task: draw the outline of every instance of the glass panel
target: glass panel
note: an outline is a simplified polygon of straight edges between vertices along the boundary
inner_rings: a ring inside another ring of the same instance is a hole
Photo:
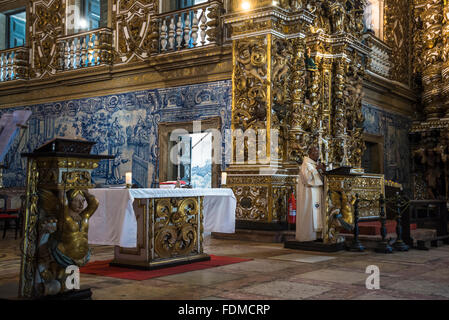
[[[172,181],[176,181],[178,176],[188,185],[192,186],[194,188],[211,188],[212,184],[212,135],[209,133],[197,133],[193,134],[185,135],[179,137],[179,139],[184,145],[179,147],[179,152],[181,164],[178,172],[178,165],[174,164],[171,167],[168,171],[167,180]],[[178,147],[174,141],[170,144],[170,150]]]
[[[191,171],[191,184],[193,188],[211,188],[212,176],[212,134],[208,133],[199,133],[191,135],[192,139],[192,144]]]
[[[199,4],[207,2],[209,0],[168,0],[162,2],[162,11],[160,12],[168,12],[183,9]]]
[[[90,30],[98,28],[100,23],[100,0],[85,0],[85,4],[86,12],[85,17],[86,15],[86,20],[88,21],[89,29]]]
[[[67,14],[67,34],[72,34],[85,31],[93,30],[98,28],[107,27],[108,11],[108,0],[69,0]]]
[[[177,9],[182,9],[192,6],[194,4],[194,0],[178,0],[177,3]]]
[[[15,48],[13,47],[23,46],[25,43],[26,16],[26,12],[22,11],[21,12],[9,15],[9,48]]]
[[[180,154],[181,168],[180,172],[178,172],[179,175],[183,181],[190,185],[191,179],[191,160],[192,152],[191,154],[192,142],[192,138],[189,136],[181,136],[183,137],[179,137],[184,145],[184,148],[180,150]]]
[[[365,8],[364,15],[364,31],[373,31],[378,38],[382,38],[383,22],[383,12],[384,0],[369,0]]]

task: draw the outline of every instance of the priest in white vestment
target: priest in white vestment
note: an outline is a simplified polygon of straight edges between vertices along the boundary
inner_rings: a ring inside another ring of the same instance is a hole
[[[313,241],[317,239],[322,230],[323,216],[323,179],[318,170],[325,170],[324,165],[320,163],[317,163],[319,156],[319,151],[317,147],[312,147],[309,151],[309,156],[304,157],[300,170],[297,189],[297,208],[296,231],[296,241]]]

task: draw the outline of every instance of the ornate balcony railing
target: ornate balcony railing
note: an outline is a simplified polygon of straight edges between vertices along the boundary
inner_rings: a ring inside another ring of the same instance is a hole
[[[159,52],[162,53],[173,51],[177,51],[185,49],[201,47],[212,44],[219,44],[221,33],[220,17],[223,10],[223,2],[218,0],[213,0],[187,8],[182,10],[174,11],[164,14],[158,15],[159,23]]]
[[[29,55],[28,48],[24,47],[17,47],[12,49],[4,50],[0,51],[0,80],[1,82],[13,80],[24,79],[28,79],[28,59]]]
[[[390,78],[390,72],[391,64],[390,57],[392,53],[392,49],[387,45],[376,37],[371,33],[365,33],[363,37],[365,45],[371,49],[371,52],[368,58],[367,65],[367,69],[374,73],[386,78]]]
[[[88,67],[110,64],[112,60],[112,31],[107,28],[101,28],[73,35],[62,37],[57,40],[60,52],[60,59],[59,63],[61,71],[72,70]]]

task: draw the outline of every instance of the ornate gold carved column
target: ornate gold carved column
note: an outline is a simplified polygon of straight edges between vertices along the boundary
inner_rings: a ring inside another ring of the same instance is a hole
[[[278,132],[279,151],[275,160],[269,146],[269,139],[262,141],[257,140],[257,146],[264,144],[268,151],[266,156],[269,161],[263,162],[259,157],[250,165],[245,157],[251,153],[249,143],[243,148],[234,147],[235,154],[240,155],[242,162],[233,161],[229,169],[228,183],[235,191],[238,198],[237,220],[272,222],[282,221],[282,217],[275,216],[271,210],[273,202],[277,201],[271,195],[275,183],[273,178],[282,176],[294,179],[298,166],[311,145],[318,145],[319,135],[326,141],[323,147],[322,160],[335,168],[341,166],[346,151],[345,165],[360,167],[364,145],[362,137],[363,116],[361,110],[363,59],[371,50],[360,42],[363,29],[363,1],[310,1],[304,10],[300,1],[281,1],[278,6],[262,4],[249,10],[231,14],[225,17],[225,23],[230,26],[233,43],[234,68],[233,73],[233,129],[270,129],[271,133]],[[274,174],[262,174],[268,169],[275,169]],[[283,192],[294,186],[293,179]]]
[[[226,16],[225,21],[230,27],[233,44],[233,95],[232,128],[235,136],[240,129],[247,139],[243,144],[233,137],[233,158],[228,169],[227,185],[233,189],[237,199],[237,227],[253,224],[261,228],[275,228],[286,221],[287,202],[290,192],[295,189],[296,181],[297,163],[289,157],[295,152],[287,145],[296,143],[290,132],[291,126],[300,121],[303,96],[304,72],[296,63],[301,63],[303,49],[296,53],[297,48],[304,44],[305,27],[312,22],[312,16],[302,9],[292,10],[290,5],[273,6],[271,1],[253,1],[251,11],[241,11],[238,6],[232,7],[237,11]]]
[[[444,117],[449,119],[449,2],[446,0],[444,0],[443,7],[443,16],[442,37],[443,41],[442,46],[443,46],[442,51],[442,85],[443,105],[443,109],[445,113]]]
[[[414,20],[419,36],[414,37],[414,42],[419,50],[414,53],[421,55],[415,62],[421,63],[422,67],[414,68],[414,71],[421,73],[423,90],[422,99],[424,110],[427,120],[436,120],[440,118],[441,114],[445,111],[443,107],[443,97],[442,92],[446,91],[444,88],[442,76],[447,77],[444,67],[443,68],[445,57],[443,55],[447,41],[443,36],[443,25],[444,21],[443,14],[443,0],[414,0]]]
[[[353,167],[360,167],[364,145],[362,137],[363,116],[362,111],[362,79],[364,72],[363,57],[369,54],[370,49],[362,44],[363,21],[362,17],[364,6],[362,1],[335,1],[331,3],[324,1],[315,1],[311,9],[316,18],[306,39],[306,61],[310,61],[306,65],[307,74],[306,104],[311,111],[312,116],[308,130],[312,136],[310,143],[318,144],[319,137],[317,132],[321,131],[321,136],[326,140],[328,145],[322,147],[327,149],[327,153],[322,155],[323,161],[333,168],[343,165],[344,149],[346,149],[347,158],[344,163]]]

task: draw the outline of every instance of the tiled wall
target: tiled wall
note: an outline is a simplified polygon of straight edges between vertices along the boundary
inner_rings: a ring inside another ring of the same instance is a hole
[[[115,184],[124,183],[125,172],[133,170],[133,181],[141,187],[152,187],[156,177],[158,164],[157,154],[158,122],[191,121],[220,116],[222,121],[222,133],[231,125],[231,80],[164,89],[148,90],[105,96],[41,104],[25,107],[33,112],[28,124],[30,128],[18,147],[19,140],[17,137],[7,157],[9,168],[4,171],[3,183],[5,187],[20,186],[25,185],[26,159],[20,158],[20,153],[33,151],[37,147],[56,136],[67,137],[81,137],[98,143],[93,147],[93,153],[117,155],[115,159],[102,161],[100,167],[94,172],[93,177],[96,183],[104,183]],[[0,113],[11,111],[15,109],[0,109]]]
[[[231,80],[222,81],[186,86],[164,89],[147,90],[113,95],[27,106],[33,113],[28,123],[29,128],[19,147],[17,147],[18,137],[7,156],[9,168],[4,171],[3,183],[5,187],[21,186],[25,184],[26,159],[20,157],[20,152],[29,152],[55,136],[70,137],[80,136],[91,141],[97,142],[93,149],[93,153],[117,155],[114,160],[102,161],[100,168],[94,172],[95,183],[123,184],[125,172],[132,171],[134,182],[141,187],[152,187],[156,178],[158,163],[157,154],[158,122],[190,121],[219,116],[222,121],[222,136],[225,137],[224,130],[230,128],[231,118]],[[404,184],[408,188],[410,181],[409,149],[408,132],[410,125],[410,118],[387,112],[364,103],[363,110],[365,117],[365,132],[385,136],[384,170],[386,178]],[[0,109],[0,113],[13,111],[11,109]]]
[[[368,104],[364,104],[362,109],[365,117],[364,128],[365,132],[377,135],[384,136],[384,171],[386,179],[395,181],[403,184],[406,191],[410,191],[410,147],[408,134],[411,124],[411,119],[407,117],[393,113],[387,112]]]

